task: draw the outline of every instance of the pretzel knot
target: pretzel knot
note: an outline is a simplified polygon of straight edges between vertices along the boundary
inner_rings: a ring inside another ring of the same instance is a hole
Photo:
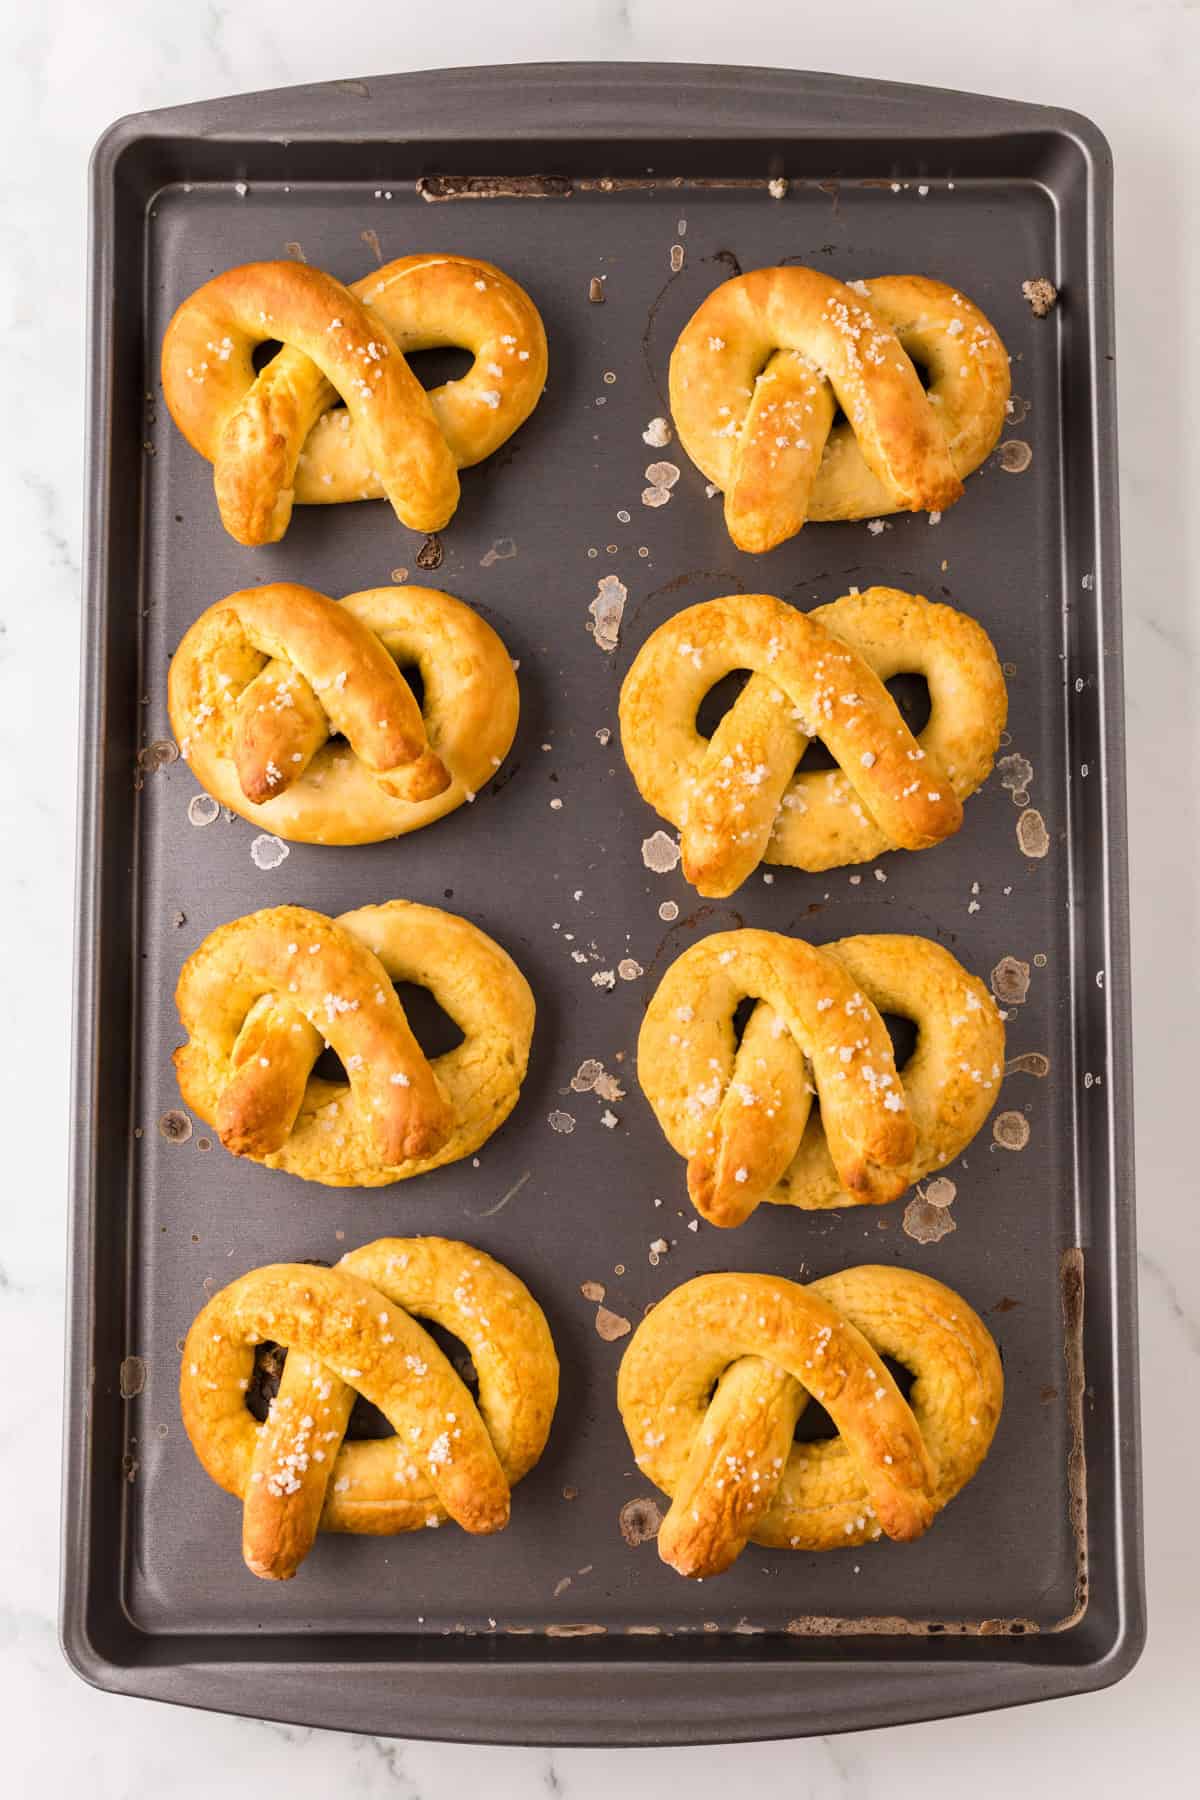
[[[873,858],[890,849],[927,849],[960,829],[963,803],[990,773],[1007,715],[1006,687],[992,644],[981,627],[962,612],[892,588],[874,587],[803,614],[770,595],[730,596],[692,606],[663,623],[640,648],[621,689],[620,718],[623,749],[641,796],[680,830],[684,874],[703,896],[727,897],[764,861],[816,871]],[[900,673],[921,674],[928,683],[932,711],[915,739],[883,683]],[[697,731],[696,714],[708,690],[737,669],[753,675],[710,739]],[[819,737],[840,766],[834,770],[797,770],[811,739]]]
[[[480,462],[501,446],[534,410],[545,383],[547,357],[544,327],[535,306],[518,284],[488,262],[431,253],[400,258],[347,287],[319,269],[288,261],[249,264],[227,271],[202,286],[178,307],[163,340],[162,377],[167,408],[190,445],[213,464],[217,502],[226,531],[245,546],[277,542],[287,530],[294,502],[316,504],[387,497],[401,523],[421,532],[440,530],[457,510],[459,469]],[[469,349],[475,360],[466,375],[426,393],[405,360],[406,353],[446,345]],[[256,375],[252,354],[261,344],[278,341],[284,346]]]
[[[439,1525],[449,1518],[474,1535],[500,1531],[509,1520],[510,1489],[535,1465],[545,1445],[557,1400],[558,1364],[546,1319],[522,1281],[468,1244],[430,1237],[382,1239],[346,1254],[335,1268],[286,1263],[250,1271],[214,1296],[195,1319],[184,1346],[180,1388],[184,1424],[199,1460],[215,1483],[243,1500],[243,1556],[252,1573],[273,1580],[293,1577],[320,1530],[387,1535]],[[261,1426],[245,1406],[257,1345],[270,1340],[288,1349],[277,1396]],[[477,1401],[419,1320],[433,1321],[464,1342],[478,1378]],[[380,1409],[396,1435],[346,1443],[345,1434],[357,1392]]]
[[[707,478],[724,492],[726,527],[739,549],[763,553],[798,532],[806,521],[863,519],[895,511],[943,510],[962,496],[962,481],[991,454],[1003,427],[1011,385],[1007,352],[989,320],[965,296],[939,282],[916,276],[888,276],[846,284],[808,267],[760,268],[721,284],[700,306],[679,337],[670,362],[670,402],[681,445]]]
[[[732,1565],[746,1543],[811,1551],[853,1546],[882,1537],[915,1540],[978,1469],[988,1450],[1002,1406],[1003,1378],[997,1347],[977,1314],[954,1292],[927,1276],[896,1268],[863,1265],[803,1286],[779,1277],[737,1273],[702,1275],[667,1294],[637,1327],[621,1364],[617,1394],[621,1416],[640,1468],[674,1500],[658,1533],[659,1556],[683,1575],[703,1578]],[[793,1442],[794,1429],[810,1397],[827,1409],[839,1434],[830,1441]],[[887,1356],[915,1376],[907,1403],[882,1360]]]
[[[852,936],[821,947],[768,931],[747,929],[711,935],[688,949],[668,968],[646,1011],[638,1043],[638,1079],[669,1143],[688,1160],[688,1190],[696,1209],[714,1226],[737,1227],[764,1201],[812,1209],[891,1202],[915,1181],[952,1160],[970,1142],[990,1112],[1003,1078],[1004,1030],[989,990],[940,945],[916,936],[885,934]],[[883,1012],[915,1022],[917,1047],[898,1072]],[[747,998],[755,1002],[738,1042],[734,1015]]]
[[[533,995],[516,965],[496,943],[466,920],[434,908],[398,900],[341,915],[337,920],[293,905],[267,909],[220,926],[203,941],[181,969],[175,1000],[189,1040],[173,1056],[185,1105],[215,1127],[228,1151],[325,1185],[371,1187],[405,1179],[471,1154],[497,1129],[515,1105],[525,1073],[534,1020]],[[393,981],[426,986],[464,1035],[462,1043],[429,1061],[413,1037]],[[341,1082],[318,1077],[311,1071],[326,1044],[336,1052],[346,1072]]]
[[[352,845],[402,835],[438,819],[469,800],[495,775],[515,736],[520,700],[511,660],[499,636],[469,606],[437,590],[406,587],[368,590],[338,601],[298,584],[277,583],[232,594],[207,609],[187,631],[171,663],[168,690],[172,729],[191,768],[204,787],[224,804],[285,839]],[[400,669],[415,665],[425,688],[420,707]]]

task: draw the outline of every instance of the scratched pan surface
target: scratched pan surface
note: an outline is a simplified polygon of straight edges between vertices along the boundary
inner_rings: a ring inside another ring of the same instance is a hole
[[[77,1668],[104,1686],[237,1711],[402,1734],[613,1743],[784,1735],[935,1715],[1103,1685],[1132,1665],[1142,1636],[1134,1362],[1118,566],[1114,494],[1107,148],[1086,120],[972,97],[757,71],[551,68],[416,76],[251,97],[122,122],[95,162],[92,468],[84,717],[79,1042],[63,1639]],[[811,1556],[750,1549],[719,1581],[687,1585],[618,1530],[623,1503],[653,1491],[635,1469],[613,1403],[621,1344],[602,1341],[580,1284],[603,1283],[609,1307],[630,1320],[690,1275],[724,1267],[813,1277],[866,1259],[926,1269],[983,1312],[1005,1357],[1006,1408],[986,1466],[920,1543]],[[519,1271],[547,1310],[562,1362],[562,1395],[552,1440],[501,1537],[322,1538],[294,1584],[256,1583],[240,1564],[238,1507],[203,1475],[180,1425],[176,1392],[181,1337],[208,1292],[250,1267],[422,1231],[465,1237]],[[773,592],[804,608],[877,581],[952,600],[985,623],[1009,672],[1011,745],[1034,769],[1028,800],[1046,822],[1048,854],[1022,853],[1015,800],[994,775],[946,846],[849,871],[755,875],[731,901],[701,906],[679,875],[650,874],[640,844],[659,824],[636,795],[615,735],[618,684],[647,633],[683,605],[736,590]],[[952,1168],[954,1234],[924,1246],[903,1231],[904,1205],[815,1215],[764,1207],[737,1233],[692,1229],[682,1172],[637,1089],[632,1059],[642,1011],[666,963],[701,934],[745,922],[825,941],[850,932],[911,931],[935,937],[984,978],[1006,954],[1032,965],[1028,999],[1009,1016],[1009,1054],[1047,1057],[1049,1075],[1010,1074],[997,1107],[1027,1120],[1024,1150],[996,1148],[989,1125]],[[161,406],[156,352],[173,306],[214,272],[246,259],[299,254],[349,280],[384,258],[432,248],[491,257],[529,288],[550,334],[550,383],[538,412],[503,452],[467,475],[436,575],[382,503],[299,511],[283,544],[245,551],[220,530],[207,466],[186,447]],[[182,960],[222,920],[285,900],[332,912],[397,895],[462,911],[513,953],[538,997],[535,1049],[518,1110],[477,1158],[384,1191],[328,1191],[226,1156],[200,1121],[183,1144],[163,1137],[158,1120],[179,1104],[169,1057],[180,1036],[171,996]],[[521,726],[510,760],[476,804],[408,840],[346,851],[296,845],[278,868],[257,868],[246,822],[189,823],[196,785],[182,761],[134,780],[137,749],[166,737],[165,671],[183,630],[210,601],[243,584],[293,577],[340,596],[403,571],[461,595],[497,627],[520,665]],[[1012,352],[1016,402],[1007,435],[1033,452],[1022,474],[992,458],[944,519],[812,527],[762,560],[739,555],[683,452],[645,446],[678,328],[727,273],[787,259],[850,277],[919,269],[960,286],[984,307]],[[546,175],[555,194],[426,201],[417,177]],[[589,600],[610,573],[629,590],[618,652],[605,656],[587,632]],[[625,1085],[614,1128],[570,1076],[596,1057]],[[1044,272],[1060,281],[1065,302],[1042,323],[1021,299],[1021,280]],[[666,458],[682,471],[666,507],[642,505],[646,465]],[[626,958],[643,972],[606,990],[592,978]],[[142,1391],[122,1400],[119,1366],[142,1358]]]

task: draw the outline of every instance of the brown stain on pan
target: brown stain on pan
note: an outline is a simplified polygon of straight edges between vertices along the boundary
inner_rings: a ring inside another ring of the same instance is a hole
[[[1080,1246],[1064,1249],[1059,1262],[1060,1300],[1064,1336],[1064,1360],[1066,1372],[1066,1397],[1071,1433],[1067,1461],[1067,1494],[1068,1516],[1075,1545],[1076,1570],[1074,1604],[1071,1612],[1050,1628],[1057,1632],[1067,1631],[1079,1623],[1087,1610],[1089,1585],[1088,1519],[1084,1420],[1085,1375],[1083,1340],[1085,1294],[1084,1275],[1084,1253]]]

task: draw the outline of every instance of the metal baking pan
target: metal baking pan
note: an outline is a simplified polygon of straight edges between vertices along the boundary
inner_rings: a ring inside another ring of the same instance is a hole
[[[968,95],[792,72],[618,65],[451,71],[290,89],[124,119],[103,138],[93,162],[90,454],[82,732],[78,1000],[63,1616],[65,1652],[85,1678],[114,1690],[312,1725],[497,1742],[654,1743],[789,1736],[946,1715],[1097,1688],[1129,1670],[1142,1644],[1125,829],[1108,147],[1080,116]],[[158,404],[157,347],[173,306],[213,272],[245,259],[300,254],[350,280],[382,258],[442,247],[493,258],[530,289],[549,327],[552,372],[542,406],[502,454],[467,475],[435,581],[481,608],[520,660],[523,717],[512,758],[475,806],[400,842],[341,852],[297,845],[275,871],[256,868],[242,821],[189,824],[190,772],[160,761],[168,658],[186,626],[211,600],[249,582],[290,576],[339,596],[416,567],[418,544],[381,504],[300,511],[281,545],[247,552],[220,531],[209,476]],[[818,1275],[865,1259],[903,1262],[943,1277],[986,1315],[1006,1359],[1006,1412],[986,1466],[920,1543],[811,1557],[751,1550],[719,1581],[690,1586],[621,1535],[621,1506],[644,1493],[613,1404],[620,1345],[601,1341],[579,1284],[597,1280],[627,1318],[693,1273],[723,1267]],[[209,1289],[254,1266],[425,1229],[469,1238],[516,1269],[546,1306],[563,1363],[563,1395],[549,1448],[500,1538],[323,1539],[295,1583],[266,1587],[240,1565],[237,1508],[200,1471],[177,1415],[178,1343]],[[1029,759],[1049,853],[1023,855],[1012,794],[994,776],[949,844],[855,872],[753,878],[729,904],[699,905],[680,877],[649,874],[640,843],[655,828],[611,740],[620,678],[649,630],[685,604],[743,587],[809,606],[876,580],[955,600],[986,624],[1010,672],[1010,750]],[[985,976],[1007,954],[1031,964],[1029,997],[1009,1021],[1009,1054],[1048,1057],[1049,1075],[1011,1074],[1001,1101],[1031,1128],[1018,1154],[981,1135],[955,1166],[955,1234],[921,1246],[902,1230],[903,1206],[815,1215],[765,1207],[739,1232],[689,1231],[682,1170],[636,1089],[631,1060],[642,1009],[664,964],[698,934],[742,921],[823,939],[871,929],[924,931]],[[178,1100],[168,1054],[180,1035],[171,995],[181,961],[217,922],[286,899],[332,912],[398,894],[459,909],[504,943],[532,982],[540,1010],[531,1070],[517,1112],[479,1157],[385,1191],[320,1191],[158,1129]],[[790,258],[853,277],[916,269],[959,284],[992,316],[1014,357],[1016,474],[994,456],[943,520],[811,527],[762,560],[739,555],[687,457],[644,445],[677,331],[699,301],[728,272]],[[606,657],[587,633],[588,604],[609,572],[630,592],[617,654]],[[589,1056],[625,1078],[617,1129],[569,1078]],[[643,507],[644,466],[665,456],[683,470],[668,506]],[[1047,273],[1063,292],[1049,319],[1032,317],[1020,284]],[[646,972],[605,992],[590,977],[627,956]],[[576,1115],[571,1136],[549,1129],[553,1109]]]

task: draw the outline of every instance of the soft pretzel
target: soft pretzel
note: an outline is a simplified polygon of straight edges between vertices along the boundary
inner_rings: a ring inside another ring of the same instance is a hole
[[[639,790],[656,811],[680,829],[684,874],[706,896],[729,896],[763,860],[816,871],[873,858],[890,849],[927,849],[960,828],[963,801],[987,779],[1005,722],[1008,696],[996,654],[983,628],[956,609],[890,588],[874,587],[803,614],[770,595],[730,596],[691,606],[660,625],[638,652],[623,685],[619,707],[623,750]],[[883,684],[900,672],[925,675],[932,708],[926,725],[915,739]],[[708,690],[739,668],[753,676],[709,740],[696,729],[696,711]],[[796,771],[812,737],[820,737],[840,765],[838,771]]]
[[[1007,353],[992,324],[968,298],[943,283],[919,276],[887,276],[845,284],[811,267],[763,268],[724,282],[702,303],[679,337],[670,364],[670,402],[680,442],[694,463],[725,495],[725,519],[732,541],[743,551],[766,552],[799,531],[806,521],[854,520],[893,512],[946,509],[962,495],[962,481],[991,454],[1003,427],[1011,385]]]
[[[189,1041],[173,1055],[184,1104],[211,1125],[232,1153],[331,1186],[374,1187],[405,1179],[471,1154],[494,1133],[515,1105],[525,1073],[534,1020],[533,995],[516,965],[497,944],[465,919],[428,906],[397,900],[330,918],[302,907],[280,906],[240,918],[211,932],[183,966],[175,999]],[[460,1045],[429,1062],[415,1040],[392,984],[400,980],[427,987],[465,1035]],[[330,1082],[311,1073],[326,1042],[338,1053],[348,1079]]]
[[[216,1294],[196,1317],[184,1344],[180,1388],[183,1420],[196,1454],[213,1481],[243,1500],[243,1556],[254,1575],[281,1580],[293,1577],[320,1530],[389,1535],[453,1521],[472,1534],[496,1533],[509,1522],[510,1490],[534,1465],[544,1449],[557,1399],[558,1365],[546,1318],[520,1279],[469,1244],[432,1237],[382,1239],[346,1254],[335,1268],[287,1263],[250,1271]],[[258,1343],[281,1343],[288,1351],[279,1390],[261,1426],[245,1405]],[[345,1432],[357,1392],[378,1407],[395,1429],[391,1438],[345,1442]],[[430,1319],[464,1342],[478,1377],[478,1402],[421,1324]]]
[[[275,583],[234,593],[208,608],[188,629],[171,663],[168,687],[170,718],[180,749],[201,784],[222,803],[280,837],[307,842],[353,845],[403,835],[446,815],[478,792],[495,774],[515,736],[520,699],[511,659],[499,636],[466,604],[438,590],[403,586],[369,590],[337,601],[297,583]],[[415,664],[425,686],[420,709],[400,669]]]
[[[534,410],[544,386],[547,364],[545,332],[538,311],[520,286],[491,263],[453,255],[423,254],[395,260],[348,287],[320,269],[290,261],[247,264],[216,276],[183,302],[170,322],[162,348],[162,378],[167,407],[190,445],[213,464],[217,502],[225,529],[242,545],[276,542],[285,534],[294,502],[313,504],[387,497],[401,523],[424,533],[444,528],[458,506],[458,469],[476,464],[498,449]],[[475,359],[466,375],[426,393],[404,359],[407,352],[448,345],[470,349]],[[276,340],[284,346],[257,375],[252,358],[257,346]]]
[[[998,1422],[1004,1390],[999,1354],[982,1321],[958,1295],[928,1276],[897,1268],[862,1265],[802,1286],[777,1276],[735,1273],[703,1275],[670,1292],[639,1325],[621,1362],[618,1405],[640,1469],[674,1499],[658,1533],[659,1556],[684,1576],[705,1577],[728,1569],[747,1543],[812,1551],[855,1546],[883,1535],[904,1542],[919,1537],[982,1464]],[[829,1411],[839,1435],[823,1442],[792,1442],[796,1423],[811,1396]],[[884,1364],[884,1356],[905,1366],[916,1376],[907,1403]]]
[[[998,1094],[1003,1075],[1004,1033],[991,993],[941,946],[917,936],[873,934],[845,938],[821,947],[768,931],[745,929],[708,936],[684,952],[667,970],[645,1013],[638,1044],[638,1079],[670,1144],[688,1161],[688,1190],[696,1209],[714,1226],[742,1224],[762,1201],[813,1209],[886,1203],[960,1153],[982,1126]],[[914,1020],[918,1040],[910,1060],[898,1072],[882,1012]],[[733,1015],[747,996],[757,1002],[737,1042]]]

